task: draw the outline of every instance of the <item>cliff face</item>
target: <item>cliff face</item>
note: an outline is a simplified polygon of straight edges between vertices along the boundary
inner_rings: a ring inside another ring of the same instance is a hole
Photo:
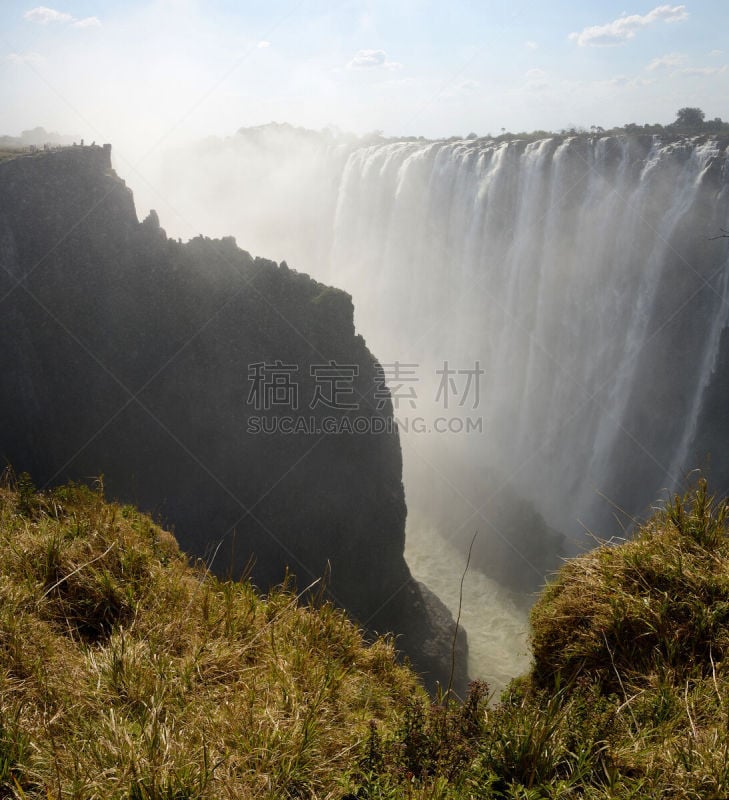
[[[666,488],[678,488],[691,468],[709,465],[717,486],[726,488],[727,382],[723,379],[729,328],[729,263],[726,240],[713,240],[729,220],[729,140],[726,135],[681,136],[672,128],[656,134],[551,136],[546,134],[508,139],[359,141],[274,125],[244,130],[224,140],[200,142],[184,160],[175,151],[159,174],[182,208],[205,197],[206,225],[223,225],[262,252],[290,257],[321,280],[333,281],[356,297],[359,327],[381,360],[419,363],[420,387],[446,363],[485,369],[477,409],[485,435],[433,437],[431,458],[407,465],[408,502],[413,516],[450,537],[463,525],[466,544],[473,532],[466,507],[482,509],[485,558],[504,582],[526,575],[539,581],[555,550],[534,524],[513,541],[490,497],[507,483],[553,528],[563,532],[569,553],[592,545],[584,530],[621,535],[614,508],[624,509],[628,517],[643,516]],[[265,168],[278,175],[266,203],[254,201]],[[492,529],[499,528],[536,569],[505,547],[506,563],[494,555],[504,542]],[[432,464],[459,489],[456,504],[445,481],[432,479]],[[222,208],[215,202],[221,185],[238,200]],[[276,239],[283,208],[286,212],[287,245]],[[425,393],[418,391],[418,411],[425,411]],[[314,203],[309,195],[312,183],[321,189]],[[426,437],[412,441],[421,451]]]
[[[378,365],[354,330],[351,297],[237,248],[234,239],[211,240],[200,237],[184,245],[167,238],[154,213],[139,224],[130,192],[111,169],[109,150],[87,146],[28,156],[0,164],[0,329],[4,346],[0,352],[0,454],[19,470],[28,470],[41,485],[103,474],[107,493],[153,512],[172,525],[184,550],[206,558],[215,573],[238,575],[246,568],[263,591],[293,572],[301,589],[327,573],[332,598],[368,627],[405,634],[400,644],[419,668],[445,681],[449,653],[447,612],[429,602],[411,578],[403,557],[405,513],[400,449],[389,396],[378,379]]]

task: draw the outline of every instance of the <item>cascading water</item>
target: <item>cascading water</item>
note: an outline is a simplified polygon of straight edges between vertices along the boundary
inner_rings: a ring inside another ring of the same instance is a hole
[[[371,143],[277,126],[246,131],[177,160],[162,179],[178,210],[211,235],[233,232],[244,245],[352,293],[358,329],[385,366],[391,387],[399,381],[395,361],[408,366],[410,379],[395,412],[401,421],[409,520],[408,537],[411,562],[423,566],[419,578],[431,583],[441,580],[447,564],[412,554],[433,544],[424,531],[461,546],[478,530],[475,566],[512,586],[536,585],[556,554],[590,546],[584,528],[606,537],[620,532],[612,518],[615,506],[642,516],[664,488],[679,487],[687,469],[706,464],[705,429],[729,434],[729,423],[706,416],[705,397],[721,409],[723,387],[718,367],[728,360],[729,262],[725,241],[709,241],[729,219],[729,173],[725,141],[648,136],[556,137],[535,141],[417,140]],[[453,370],[451,389],[477,373],[481,369],[478,398],[453,395],[447,410],[443,401],[444,368]],[[711,455],[712,471],[729,479],[725,441],[717,441]],[[463,564],[458,558],[444,580],[457,589]],[[171,234],[197,234],[169,214]],[[482,427],[469,433],[453,431],[467,418]],[[451,421],[451,433],[433,432],[436,419]]]

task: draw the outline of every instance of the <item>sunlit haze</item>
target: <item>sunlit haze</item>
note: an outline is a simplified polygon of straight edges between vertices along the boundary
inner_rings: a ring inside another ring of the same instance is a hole
[[[725,4],[719,0],[673,4],[606,2],[471,2],[437,3],[427,0],[364,1],[270,0],[253,2],[170,0],[151,2],[75,1],[49,7],[11,0],[0,7],[0,131],[12,135],[36,126],[92,140],[110,141],[137,160],[159,146],[188,136],[228,135],[241,127],[276,121],[318,129],[329,126],[360,133],[381,129],[385,134],[436,137],[541,129],[621,125],[631,121],[669,123],[680,106],[700,106],[709,117],[729,117],[729,49],[726,45]]]

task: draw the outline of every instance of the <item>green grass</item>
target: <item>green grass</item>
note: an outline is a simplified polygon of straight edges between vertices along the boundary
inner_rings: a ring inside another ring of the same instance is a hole
[[[172,537],[133,508],[106,503],[100,493],[76,485],[38,495],[24,475],[0,490],[0,797],[156,798],[337,797],[342,779],[369,735],[371,719],[384,726],[396,725],[398,707],[422,693],[413,674],[395,662],[392,642],[383,638],[368,647],[359,631],[338,609],[303,607],[285,586],[262,598],[249,583],[224,583],[187,564]]]
[[[3,161],[12,159],[24,155],[28,154],[29,151],[21,148],[5,147],[0,147],[0,162]]]
[[[535,605],[531,618],[534,661],[530,672],[510,685],[497,705],[485,706],[482,686],[470,698],[469,726],[462,726],[463,707],[435,705],[426,714],[378,742],[377,770],[361,782],[358,797],[487,798],[726,798],[729,793],[729,506],[710,497],[704,480],[685,496],[674,498],[638,531],[633,541],[617,546],[605,546],[568,562]]]
[[[324,798],[328,800],[462,800],[568,798],[726,798],[729,788],[729,505],[711,498],[703,481],[684,497],[675,497],[624,545],[603,547],[567,563],[535,605],[532,615],[533,666],[528,674],[511,683],[499,702],[488,703],[488,686],[475,682],[467,699],[428,698],[409,668],[398,665],[390,638],[368,644],[357,627],[333,607],[307,605],[286,585],[262,597],[248,582],[222,582],[186,562],[173,538],[135,508],[105,502],[101,489],[70,486],[39,494],[27,476],[7,476],[0,489],[0,798],[123,798],[127,800],[187,800],[194,798]]]

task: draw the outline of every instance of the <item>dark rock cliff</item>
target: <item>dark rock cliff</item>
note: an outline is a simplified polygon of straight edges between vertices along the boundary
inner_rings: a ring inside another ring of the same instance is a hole
[[[300,590],[326,574],[331,597],[371,630],[398,632],[400,646],[429,680],[447,681],[453,621],[444,607],[412,579],[403,556],[405,514],[400,447],[389,396],[378,379],[378,365],[354,327],[350,296],[239,249],[233,239],[211,240],[199,237],[184,245],[167,238],[154,212],[140,224],[131,193],[111,169],[109,148],[77,147],[17,158],[0,164],[0,371],[0,456],[44,485],[103,474],[107,493],[151,511],[173,526],[183,548],[205,558],[216,573],[237,576],[247,570],[262,591],[294,572]],[[461,639],[457,687],[465,683],[465,643]],[[320,432],[326,419],[341,432]]]

